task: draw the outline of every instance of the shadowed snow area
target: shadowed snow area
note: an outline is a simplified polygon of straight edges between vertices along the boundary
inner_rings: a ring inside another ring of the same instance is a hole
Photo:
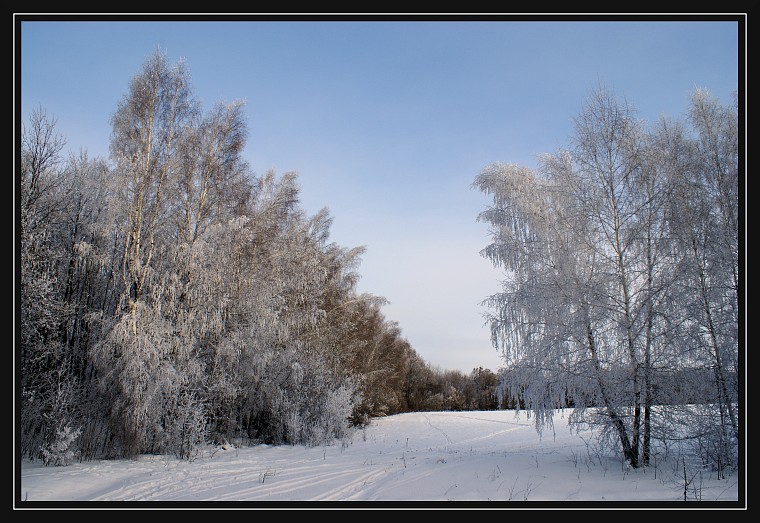
[[[644,469],[628,469],[617,456],[599,453],[590,432],[571,431],[567,424],[569,410],[556,414],[553,429],[547,428],[540,437],[526,412],[500,411],[406,413],[373,420],[370,426],[356,431],[350,440],[322,447],[260,445],[246,448],[210,448],[190,463],[167,456],[143,456],[135,460],[93,461],[62,467],[47,467],[39,463],[22,462],[21,498],[30,501],[235,501],[258,502],[326,501],[473,501],[482,502],[529,501],[676,501],[684,500],[684,480],[680,462],[670,459]],[[686,489],[688,501],[738,501],[739,482],[736,474],[720,480],[714,472],[686,470],[690,479],[695,478]]]

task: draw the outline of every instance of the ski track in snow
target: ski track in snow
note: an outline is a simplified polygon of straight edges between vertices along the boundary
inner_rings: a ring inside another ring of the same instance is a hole
[[[28,500],[153,501],[287,502],[292,501],[432,501],[465,500],[488,501],[630,499],[631,493],[676,502],[682,494],[677,484],[667,485],[647,472],[626,473],[614,459],[592,468],[575,461],[587,451],[585,440],[568,429],[565,418],[556,417],[554,431],[547,429],[541,438],[535,431],[533,420],[507,411],[411,413],[376,419],[368,427],[356,431],[348,442],[319,447],[261,445],[235,449],[208,449],[194,461],[182,461],[169,456],[141,456],[135,460],[96,461],[75,464],[65,467],[46,467],[38,463],[23,463],[20,489]],[[732,493],[738,489],[730,484],[717,487]]]

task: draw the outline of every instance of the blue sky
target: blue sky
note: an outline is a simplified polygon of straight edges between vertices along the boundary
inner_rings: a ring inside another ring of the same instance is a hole
[[[550,19],[499,21],[368,20],[192,21],[178,17],[175,21],[99,20],[22,21],[20,35],[21,119],[40,105],[58,120],[58,128],[72,151],[86,150],[90,156],[108,157],[110,117],[149,54],[161,47],[172,63],[184,58],[192,77],[195,94],[208,110],[217,101],[245,100],[250,135],[244,154],[256,173],[298,171],[303,205],[311,213],[328,206],[333,216],[332,240],[346,247],[365,245],[359,290],[388,298],[385,315],[398,323],[415,350],[432,366],[469,372],[478,365],[495,370],[503,363],[490,343],[479,302],[499,290],[499,274],[478,252],[489,243],[487,227],[475,219],[489,202],[470,185],[480,170],[496,160],[534,167],[536,155],[565,147],[573,131],[572,123],[590,90],[602,84],[637,107],[642,118],[681,117],[695,87],[705,88],[727,104],[739,86],[740,52],[745,46],[737,21],[667,21]]]

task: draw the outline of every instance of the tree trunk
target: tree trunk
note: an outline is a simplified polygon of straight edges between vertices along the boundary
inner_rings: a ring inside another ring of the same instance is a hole
[[[604,382],[598,357],[594,337],[593,330],[589,321],[587,324],[587,339],[589,351],[591,356],[597,381],[607,414],[610,418],[617,433],[622,447],[625,459],[635,468],[638,467],[638,456],[636,450],[631,443],[623,420],[617,412],[615,407],[610,401],[606,386]]]

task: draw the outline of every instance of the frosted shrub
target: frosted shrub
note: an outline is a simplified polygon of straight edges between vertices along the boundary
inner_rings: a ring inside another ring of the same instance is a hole
[[[319,445],[344,436],[349,426],[349,419],[355,404],[355,388],[352,384],[338,379],[318,354],[305,355],[293,347],[282,350],[266,349],[255,357],[255,374],[251,382],[256,386],[249,390],[249,399],[252,409],[250,417],[255,420],[251,435],[260,441],[312,445]],[[303,361],[308,357],[308,363]]]
[[[348,420],[352,412],[354,404],[354,392],[352,386],[340,386],[336,388],[328,388],[324,382],[322,390],[315,390],[301,396],[302,400],[296,405],[292,406],[294,410],[288,412],[286,418],[287,432],[292,438],[296,442],[311,446],[326,444],[335,439],[339,439],[347,435],[350,425]]]
[[[334,425],[332,435],[337,438],[341,438],[347,435],[349,428],[348,420],[352,413],[356,402],[356,392],[353,384],[343,384],[336,389],[330,390],[327,395],[326,401],[323,406],[326,418],[333,420]]]
[[[166,429],[168,450],[172,451],[177,458],[191,460],[198,455],[200,447],[208,440],[206,419],[202,403],[196,399],[194,395],[185,391],[181,393]]]
[[[62,466],[71,464],[76,456],[74,449],[76,440],[81,433],[81,429],[72,430],[70,426],[66,426],[57,430],[55,439],[50,445],[46,446],[41,449],[42,458],[45,465]]]

